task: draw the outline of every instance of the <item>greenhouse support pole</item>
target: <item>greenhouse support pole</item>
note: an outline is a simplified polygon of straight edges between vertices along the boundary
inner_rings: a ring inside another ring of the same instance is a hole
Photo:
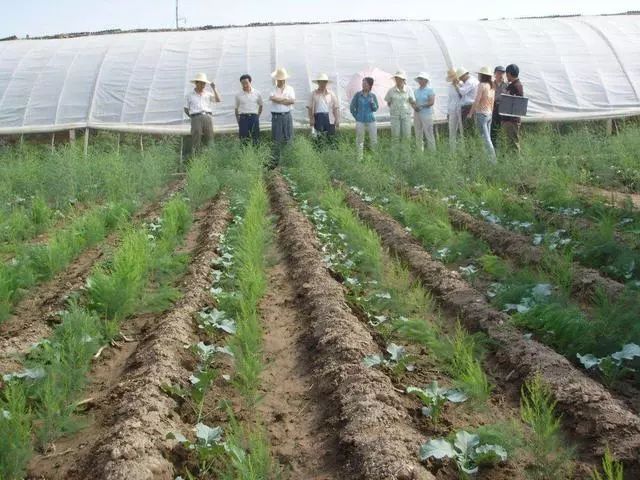
[[[142,153],[144,152],[143,137],[141,133],[140,138],[140,149]]]
[[[70,129],[69,132],[69,143],[74,143],[76,139],[75,130],[76,129]]]
[[[613,120],[611,119],[607,119],[606,122],[606,132],[607,136],[611,136],[613,133]]]
[[[84,139],[84,156],[86,157],[88,156],[89,136],[89,128],[85,128]]]
[[[117,136],[116,151],[118,155],[120,152],[120,148],[121,134],[122,133],[118,132]]]
[[[55,132],[51,134],[51,147],[52,153],[55,150]]]
[[[182,170],[183,164],[183,154],[184,142],[184,138],[181,134],[180,139],[180,154],[179,161],[180,167]]]

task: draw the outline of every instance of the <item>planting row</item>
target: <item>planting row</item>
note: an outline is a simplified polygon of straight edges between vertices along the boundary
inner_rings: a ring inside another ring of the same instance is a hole
[[[76,430],[79,424],[75,414],[86,402],[78,402],[92,374],[92,359],[102,354],[106,344],[121,346],[115,341],[120,335],[121,322],[133,315],[164,310],[182,295],[173,285],[184,272],[188,256],[176,250],[189,232],[193,213],[190,203],[185,199],[176,197],[166,203],[159,218],[137,229],[128,226],[121,231],[119,244],[110,258],[95,267],[81,290],[70,293],[65,310],[59,313],[61,322],[53,331],[51,337],[43,339],[33,346],[21,362],[24,369],[13,372],[4,372],[1,398],[4,420],[1,426],[4,434],[12,440],[0,448],[0,470],[3,478],[20,478],[30,456],[32,441],[38,451],[49,453],[55,439],[61,434]],[[205,187],[207,178],[189,171],[187,191],[200,191],[200,203],[216,194],[218,186],[217,182]],[[126,342],[133,341],[122,334]]]
[[[324,246],[325,260],[333,271],[343,279],[349,292],[349,301],[373,329],[385,354],[366,355],[363,360],[366,365],[381,367],[390,374],[396,385],[416,394],[425,404],[422,412],[437,425],[441,407],[447,400],[457,402],[472,399],[468,404],[476,407],[490,396],[491,387],[474,354],[474,341],[458,329],[449,338],[436,320],[416,317],[416,311],[424,311],[425,305],[420,302],[419,287],[410,288],[398,267],[390,267],[380,260],[385,257],[375,235],[360,225],[345,206],[340,192],[332,189],[326,169],[309,148],[298,144],[287,170],[297,186],[303,208],[315,224]],[[428,464],[437,471],[438,466],[431,463],[435,457],[442,458],[446,452],[457,459],[461,471],[473,471],[479,466],[506,459],[507,453],[495,440],[502,440],[512,454],[531,463],[526,470],[537,478],[565,478],[573,466],[568,456],[559,455],[563,442],[557,434],[557,427],[545,429],[541,418],[532,418],[527,412],[529,406],[538,413],[544,411],[548,422],[553,420],[553,407],[544,385],[539,378],[534,378],[523,393],[522,419],[529,425],[525,429],[536,442],[528,442],[527,448],[518,448],[517,435],[502,424],[485,426],[474,433],[472,442],[488,442],[486,447],[476,443],[463,452],[457,451],[445,440],[433,439],[423,445],[421,453],[423,460],[431,459]],[[410,346],[399,345],[392,340],[411,340],[430,352],[430,360],[438,365],[435,375],[431,364],[431,381],[422,370],[426,365]],[[510,463],[501,469],[507,478],[517,478],[525,473]],[[468,432],[461,431],[450,437],[457,447]],[[436,379],[456,385],[460,391],[439,387]],[[496,413],[493,409],[488,418],[508,418],[509,410]],[[448,410],[445,418],[456,426],[461,420]],[[448,429],[422,429],[426,434],[433,435]],[[422,382],[420,389],[407,383],[413,380]],[[474,412],[477,421],[483,415]]]
[[[513,241],[508,232],[493,231],[489,225],[485,225],[449,210],[439,198],[425,195],[418,201],[409,199],[398,193],[396,184],[387,167],[376,162],[367,162],[355,165],[336,152],[326,153],[324,160],[331,166],[333,174],[354,186],[369,201],[374,201],[409,229],[435,257],[458,269],[486,293],[496,307],[512,313],[522,326],[532,331],[576,362],[585,357],[586,366],[603,377],[606,383],[615,383],[622,380],[637,384],[635,363],[638,359],[634,352],[640,340],[640,332],[634,317],[639,302],[637,291],[631,287],[625,291],[621,285],[576,266],[568,259],[554,252],[541,251],[523,241]],[[580,300],[594,303],[593,308],[569,299],[575,293],[580,294]],[[515,259],[508,262],[492,254],[484,238],[497,253]],[[464,224],[465,230],[455,230],[455,224]],[[530,268],[519,268],[526,263],[533,264]],[[366,192],[378,192],[375,198]]]

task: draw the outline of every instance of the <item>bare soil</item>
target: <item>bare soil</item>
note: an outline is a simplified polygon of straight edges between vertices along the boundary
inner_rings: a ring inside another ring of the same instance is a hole
[[[313,352],[307,345],[307,321],[296,307],[296,295],[285,266],[281,261],[279,250],[272,253],[279,260],[268,272],[268,289],[260,304],[260,310],[264,331],[263,340],[265,368],[261,376],[261,392],[263,396],[257,407],[259,415],[266,427],[273,455],[291,478],[315,480],[329,480],[348,479],[342,474],[338,459],[340,455],[337,443],[336,433],[325,417],[328,406],[326,400],[317,390],[313,375]]]
[[[525,337],[514,327],[509,324],[509,316],[490,307],[482,295],[475,290],[455,272],[449,271],[442,263],[433,260],[417,241],[397,222],[387,215],[368,205],[353,193],[347,192],[347,201],[362,219],[376,230],[385,244],[405,261],[426,287],[435,293],[445,307],[458,315],[465,326],[471,330],[485,332],[495,345],[496,359],[500,365],[503,382],[518,385],[537,371],[554,394],[563,417],[565,426],[583,441],[580,452],[583,457],[597,463],[607,447],[611,448],[615,456],[623,461],[631,478],[640,474],[640,418],[629,410],[627,406],[615,399],[605,388],[576,369],[568,360],[547,347]]]
[[[322,262],[318,243],[310,223],[297,209],[282,178],[274,175],[270,183],[271,202],[279,215],[278,230],[280,243],[287,256],[290,279],[295,286],[300,308],[307,314],[309,335],[313,350],[314,371],[319,391],[332,406],[330,423],[338,429],[338,439],[344,460],[344,467],[350,479],[430,479],[434,478],[419,461],[417,451],[424,438],[413,425],[400,396],[387,376],[377,370],[365,367],[361,360],[367,355],[381,352],[371,336],[346,305],[341,285],[332,278]]]
[[[20,358],[27,352],[33,344],[49,336],[53,327],[59,320],[57,311],[64,309],[69,294],[83,287],[94,265],[116,244],[118,237],[117,233],[112,233],[100,244],[84,251],[63,271],[50,280],[33,288],[15,307],[12,316],[0,325],[0,374],[20,369]],[[146,206],[132,218],[138,222],[158,217],[162,207],[163,201],[184,187],[184,178],[172,182],[164,189],[158,200]]]
[[[628,193],[610,190],[592,186],[582,185],[578,185],[576,188],[579,193],[588,198],[603,199],[613,206],[620,208],[625,208],[630,204],[635,211],[640,210],[640,194],[636,193]]]
[[[180,384],[191,374],[192,360],[185,347],[197,341],[192,316],[207,302],[210,279],[211,263],[216,257],[215,251],[218,239],[230,219],[227,201],[223,196],[198,214],[186,241],[185,250],[192,252],[193,257],[187,273],[179,283],[185,295],[168,312],[158,315],[144,315],[136,317],[126,324],[125,335],[133,341],[122,344],[120,348],[107,350],[94,365],[91,376],[94,381],[87,392],[88,403],[87,428],[58,440],[54,452],[34,458],[29,467],[29,478],[62,479],[161,479],[174,480],[174,467],[169,454],[176,441],[165,439],[168,432],[186,432],[192,427],[184,424],[176,412],[177,402],[160,390],[162,384]]]

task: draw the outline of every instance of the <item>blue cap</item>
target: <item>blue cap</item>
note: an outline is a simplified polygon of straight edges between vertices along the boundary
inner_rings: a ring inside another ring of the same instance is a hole
[[[506,68],[504,66],[500,65],[494,68],[494,72],[506,72]]]

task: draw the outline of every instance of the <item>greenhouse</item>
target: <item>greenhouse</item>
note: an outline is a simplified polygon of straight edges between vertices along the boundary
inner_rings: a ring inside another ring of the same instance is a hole
[[[412,77],[419,71],[429,71],[436,92],[435,119],[442,122],[446,113],[446,69],[463,66],[473,71],[484,65],[518,63],[529,100],[528,121],[593,119],[637,115],[640,111],[640,25],[637,15],[596,16],[457,22],[407,21],[377,21],[220,28],[203,30],[125,33],[46,39],[0,41],[0,135],[88,128],[138,132],[188,134],[188,122],[182,111],[184,96],[191,88],[188,80],[198,72],[206,72],[215,82],[224,100],[213,114],[217,131],[234,131],[233,95],[239,90],[238,76],[248,72],[254,77],[254,87],[266,94],[272,87],[270,73],[278,66],[284,66],[292,76],[290,82],[300,98],[313,88],[311,80],[318,72],[328,72],[346,114],[354,80],[373,70],[381,78],[402,68]],[[305,101],[296,103],[294,121],[298,128],[306,123]],[[388,120],[388,111],[384,105],[378,113],[378,121]]]
[[[627,14],[459,22],[380,20],[212,27],[178,30],[110,31],[0,40],[0,480],[640,480],[640,15]],[[82,29],[116,22],[91,12],[99,24],[80,18]],[[24,22],[10,20],[8,29],[24,29]],[[244,22],[248,1],[238,8]]]

